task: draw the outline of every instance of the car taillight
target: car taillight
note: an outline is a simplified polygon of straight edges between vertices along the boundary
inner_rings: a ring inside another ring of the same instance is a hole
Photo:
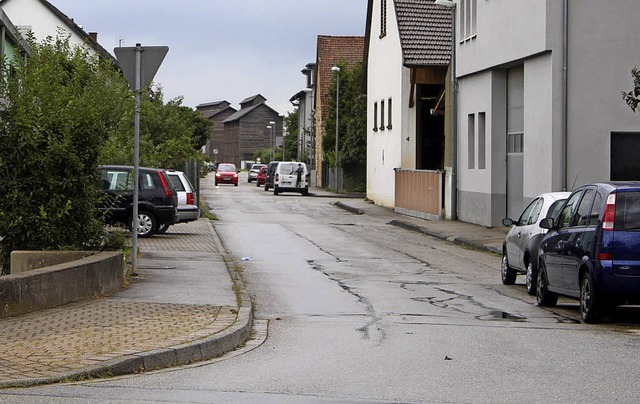
[[[193,193],[187,193],[186,196],[186,201],[188,205],[194,205],[194,197]]]
[[[158,172],[166,197],[171,198],[172,196],[172,192],[164,173],[162,172]]]
[[[606,203],[605,210],[602,223],[602,231],[610,231],[614,230],[615,213],[616,193],[612,193],[608,195]]]

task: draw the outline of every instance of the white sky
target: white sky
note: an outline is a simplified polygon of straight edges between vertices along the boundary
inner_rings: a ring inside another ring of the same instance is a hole
[[[267,104],[283,115],[294,109],[288,99],[307,85],[300,71],[307,63],[315,62],[317,35],[364,35],[367,0],[123,0],[48,0],[88,32],[98,32],[98,43],[112,53],[122,39],[122,46],[133,46],[137,43],[148,46],[169,46],[169,52],[153,81],[163,86],[166,101],[179,96],[184,96],[183,105],[194,107],[199,104],[227,99],[237,109],[241,100],[259,93],[267,99]]]

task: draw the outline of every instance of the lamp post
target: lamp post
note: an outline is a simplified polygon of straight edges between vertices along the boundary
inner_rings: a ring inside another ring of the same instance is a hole
[[[339,77],[341,69],[335,65],[331,70],[336,74],[336,120],[335,124],[336,128],[335,139],[335,159],[336,157],[335,168],[336,192],[338,193],[340,192],[339,185],[338,169],[339,165]]]
[[[457,219],[457,163],[458,159],[457,142],[457,92],[456,69],[456,9],[457,5],[456,0],[435,0],[435,4],[441,6],[451,9],[451,25],[452,29],[451,38],[451,72],[452,112],[452,149],[453,147],[451,181],[452,185],[451,200],[451,219]]]
[[[270,120],[269,125],[271,125],[267,127],[271,129],[270,137],[271,151],[271,159],[273,162],[274,158],[274,153],[275,133],[275,122]]]

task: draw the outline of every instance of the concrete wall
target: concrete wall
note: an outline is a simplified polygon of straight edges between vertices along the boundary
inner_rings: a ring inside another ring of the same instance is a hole
[[[0,277],[0,318],[20,315],[39,310],[56,307],[73,302],[122,290],[125,274],[123,254],[119,252],[100,252],[81,259],[20,273]]]

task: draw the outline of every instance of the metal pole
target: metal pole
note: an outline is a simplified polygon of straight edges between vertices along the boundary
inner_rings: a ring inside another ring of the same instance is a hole
[[[139,187],[138,183],[139,161],[139,141],[140,123],[141,83],[141,57],[142,49],[141,44],[137,43],[135,49],[135,104],[134,127],[134,156],[133,185],[134,189],[133,196],[133,214],[132,229],[133,233],[132,260],[132,271],[131,275],[136,276],[137,272],[138,238],[138,232],[139,222],[138,213]]]
[[[336,74],[336,124],[335,145],[336,167],[335,171],[336,175],[336,192],[338,193],[340,192],[339,171],[339,86],[340,80],[339,76],[341,71],[337,69]]]

